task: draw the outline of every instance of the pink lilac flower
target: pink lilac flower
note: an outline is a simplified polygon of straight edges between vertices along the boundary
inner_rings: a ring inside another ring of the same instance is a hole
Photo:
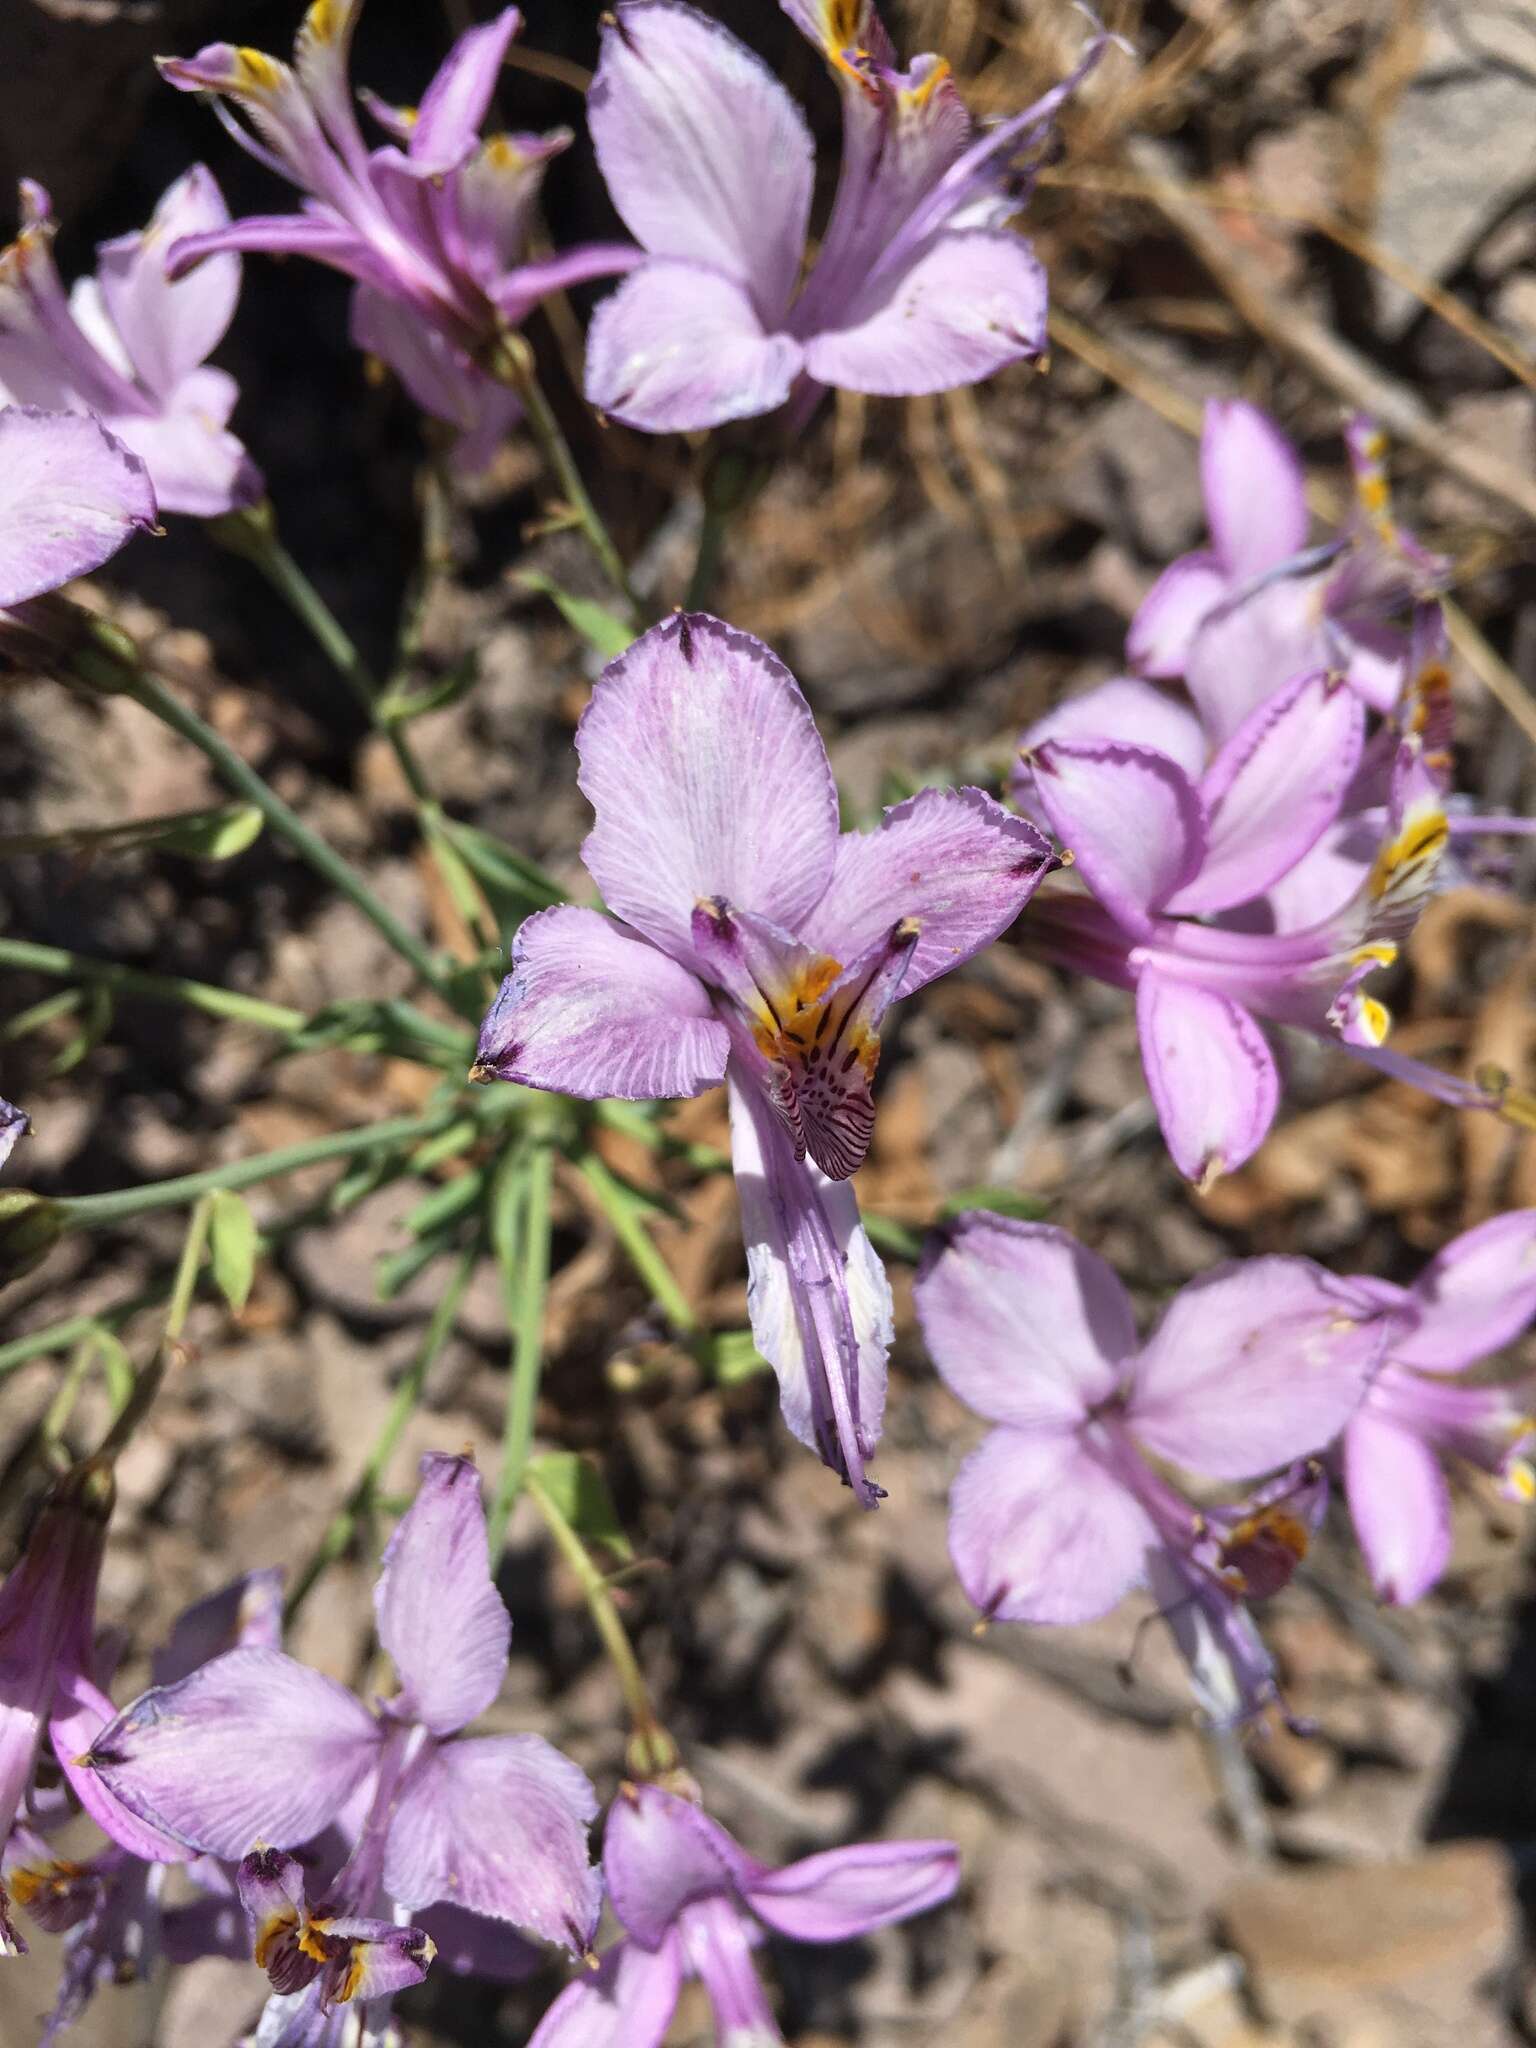
[[[1046,348],[1046,279],[1029,244],[1005,225],[1027,198],[1061,104],[1101,55],[1106,39],[1095,37],[1073,75],[1027,110],[977,135],[944,59],[922,54],[903,72],[871,0],[780,0],[787,14],[827,60],[842,101],[844,143],[838,190],[815,264],[801,285],[815,169],[811,129],[774,74],[718,22],[675,0],[623,0],[607,23],[587,109],[594,146],[615,207],[647,259],[595,313],[588,335],[586,395],[604,413],[651,432],[699,429],[777,409],[794,393],[807,409],[826,386],[890,395],[929,393],[981,380],[1008,363],[1038,359]]]
[[[0,406],[0,607],[16,607],[102,565],[138,530],[153,529],[156,519],[156,497],[144,462],[94,419],[30,406]],[[0,1132],[8,1148],[20,1134],[18,1113],[7,1104]]]
[[[50,201],[42,186],[22,183],[22,232],[0,256],[0,395],[26,405],[93,414],[147,467],[160,509],[211,518],[257,500],[264,489],[259,472],[227,424],[239,395],[233,378],[205,361],[227,330],[240,291],[240,259],[226,255],[194,277],[173,284],[165,275],[166,252],[182,236],[218,230],[229,218],[213,175],[198,164],[166,190],[146,228],[100,245],[96,276],[79,279],[67,297],[53,261]]]
[[[1303,471],[1297,452],[1266,413],[1238,399],[1208,403],[1201,444],[1201,470],[1211,545],[1180,557],[1159,577],[1132,621],[1126,650],[1133,667],[1148,677],[1183,677],[1215,742],[1226,741],[1276,688],[1307,671],[1337,668],[1372,709],[1388,713],[1399,703],[1406,675],[1411,616],[1443,588],[1450,564],[1429,552],[1392,518],[1384,469],[1385,438],[1364,418],[1352,419],[1344,434],[1357,489],[1357,508],[1335,538],[1310,548]]]
[[[97,1581],[114,1494],[110,1467],[97,1459],[77,1465],[59,1481],[43,1507],[23,1555],[0,1590],[0,1844],[8,1836],[30,1788],[44,1732],[66,1708],[73,1679],[90,1668]],[[7,1890],[0,1884],[0,1957],[25,1952],[26,1946],[9,1918]]]
[[[1176,1294],[1149,1340],[1139,1342],[1130,1300],[1109,1266],[1060,1229],[970,1211],[928,1246],[915,1283],[915,1304],[929,1351],[952,1392],[996,1426],[960,1469],[950,1500],[950,1552],[964,1592],[987,1619],[1073,1625],[1106,1615],[1133,1586],[1149,1585],[1190,1666],[1202,1706],[1215,1720],[1240,1721],[1275,1696],[1274,1671],[1245,1603],[1279,1591],[1304,1553],[1327,1496],[1320,1468],[1303,1462],[1327,1447],[1356,1411],[1385,1341],[1389,1316],[1358,1284],[1340,1281],[1305,1259],[1267,1256],[1217,1267]],[[1199,1509],[1165,1475],[1164,1460],[1212,1482],[1239,1483],[1292,1466],[1242,1503]]]
[[[753,1859],[691,1799],[653,1784],[626,1785],[607,1816],[603,1863],[610,1900],[626,1936],[607,1951],[596,1974],[566,1988],[535,2032],[528,2048],[657,2048],[666,2034],[684,1981],[696,1976],[710,1999],[720,2048],[770,2048],[784,2040],[751,1959],[763,1927],[797,1942],[830,1943],[851,1940],[933,1908],[953,1896],[959,1880],[959,1855],[953,1843],[931,1840],[860,1844],[818,1854],[776,1870]]]
[[[1279,1067],[1260,1021],[1304,1029],[1459,1106],[1502,1107],[1502,1093],[1437,1071],[1385,1048],[1391,1013],[1362,987],[1372,972],[1391,965],[1437,882],[1450,837],[1439,756],[1417,731],[1389,748],[1362,779],[1363,707],[1335,673],[1298,676],[1259,704],[1207,762],[1202,731],[1184,708],[1129,679],[1110,686],[1111,703],[1077,700],[1025,735],[1015,793],[1071,847],[1089,895],[1043,898],[1031,921],[1030,942],[1052,960],[1135,992],[1144,1068],[1166,1142],[1180,1172],[1199,1183],[1240,1166],[1258,1148],[1274,1119],[1280,1092]],[[1111,717],[1126,737],[1100,736]],[[1363,808],[1362,780],[1380,803]]]
[[[1043,836],[976,789],[925,790],[888,812],[875,833],[839,832],[837,792],[823,744],[796,681],[762,643],[704,614],[675,615],[650,630],[604,672],[577,732],[581,787],[597,815],[582,856],[613,916],[566,906],[535,914],[517,932],[510,971],[482,1028],[474,1074],[592,1099],[688,1097],[726,1081],[749,1274],[749,1308],[755,1344],[776,1370],[788,1426],[872,1506],[880,1495],[864,1472],[879,1436],[890,1331],[890,1291],[847,1184],[870,1144],[881,1020],[890,1003],[972,957],[1011,924],[1051,862]]]
[[[232,1881],[212,1859],[191,1857],[184,1845],[160,1835],[115,1802],[81,1762],[81,1754],[113,1719],[114,1709],[102,1688],[110,1679],[110,1653],[97,1652],[90,1675],[72,1668],[57,1687],[49,1735],[69,1786],[82,1794],[92,1818],[113,1838],[108,1847],[85,1859],[55,1855],[46,1836],[74,1813],[68,1799],[33,1800],[27,1825],[15,1825],[4,1847],[4,1878],[14,1900],[40,1927],[66,1937],[59,1988],[40,2043],[45,2048],[80,2019],[98,1987],[146,1979],[162,1956],[177,1963],[207,1954],[248,1957],[249,1939]],[[235,1643],[277,1646],[281,1619],[280,1573],[267,1571],[248,1574],[184,1611],[151,1664],[156,1684],[169,1686]],[[171,1907],[163,1903],[167,1868],[184,1864],[202,1896]]]
[[[1442,1574],[1449,1560],[1452,1536],[1449,1492],[1440,1462],[1443,1455],[1493,1474],[1511,1499],[1536,1499],[1536,1387],[1529,1377],[1517,1384],[1467,1386],[1459,1377],[1518,1336],[1536,1314],[1536,1209],[1506,1213],[1455,1238],[1430,1262],[1409,1289],[1377,1280],[1357,1281],[1400,1318],[1387,1355],[1343,1437],[1343,1472],[1351,1514],[1376,1590],[1383,1599],[1407,1605],[1423,1596]]]
[[[586,1832],[597,1806],[585,1774],[538,1736],[469,1737],[460,1732],[495,1700],[506,1668],[511,1623],[490,1576],[479,1482],[471,1459],[432,1454],[423,1459],[420,1492],[389,1542],[375,1596],[378,1637],[400,1677],[401,1690],[370,1713],[350,1692],[271,1647],[236,1647],[173,1684],[153,1686],[94,1739],[84,1766],[129,1814],[192,1851],[242,1865],[244,1902],[262,1920],[284,1897],[298,1918],[292,1941],[274,1931],[264,1960],[276,1992],[256,2039],[289,2048],[332,2039],[333,2003],[355,1995],[381,2026],[400,1971],[424,1973],[437,1936],[467,1957],[504,1947],[523,1968],[529,1949],[512,1928],[583,1953],[601,1907],[598,1873],[588,1863]],[[352,1837],[345,1863],[311,1908],[294,1853],[340,1822]]]
[[[18,1141],[30,1129],[30,1119],[28,1115],[0,1096],[0,1166],[4,1165]],[[3,450],[3,417],[0,417],[0,450]],[[3,452],[0,452],[0,464],[3,464]]]
[[[460,431],[462,460],[482,464],[518,410],[511,392],[484,373],[483,358],[500,333],[518,326],[545,295],[583,280],[627,270],[639,256],[628,246],[587,243],[546,259],[527,256],[532,215],[546,163],[570,144],[570,133],[480,135],[508,44],[521,24],[516,7],[459,37],[416,109],[391,109],[366,94],[367,106],[392,140],[370,151],[357,120],[348,77],[350,46],[363,0],[315,0],[303,18],[291,67],[255,49],[211,43],[189,59],[163,59],[161,72],[178,89],[216,94],[244,110],[250,130],[214,104],[236,142],[305,195],[297,213],[254,216],[183,236],[170,252],[173,276],[221,251],[243,250],[308,256],[353,277],[352,332],[357,345],[389,363],[419,406]]]

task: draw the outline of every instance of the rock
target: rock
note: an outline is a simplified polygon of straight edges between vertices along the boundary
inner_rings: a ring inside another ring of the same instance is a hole
[[[1431,1848],[1411,1860],[1345,1869],[1320,1867],[1272,1872],[1237,1884],[1219,1909],[1228,1939],[1244,1960],[1254,2000],[1265,2018],[1289,2025],[1329,2023],[1353,2008],[1380,2003],[1388,1993],[1393,2010],[1449,2017],[1476,2011],[1478,1983],[1507,1965],[1518,1946],[1519,1922],[1509,1860],[1497,1844],[1469,1840]],[[1399,2040],[1424,2038],[1405,2029]]]

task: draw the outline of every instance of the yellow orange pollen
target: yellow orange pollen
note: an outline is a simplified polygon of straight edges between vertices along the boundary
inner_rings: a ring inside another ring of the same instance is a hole
[[[344,19],[343,11],[337,0],[312,0],[305,19],[306,30],[315,39],[322,42],[332,42],[339,33]]]
[[[1510,1462],[1506,1472],[1506,1480],[1512,1491],[1523,1501],[1528,1503],[1536,1499],[1536,1473],[1525,1459],[1515,1459]]]
[[[1448,827],[1445,812],[1436,805],[1426,805],[1407,820],[1396,838],[1382,847],[1377,856],[1370,878],[1369,888],[1372,896],[1379,899],[1402,870],[1438,858],[1448,841]]]
[[[231,83],[234,90],[270,94],[277,92],[282,81],[282,67],[266,53],[248,46],[242,46],[235,51],[234,76]]]
[[[314,1960],[323,1963],[331,1960],[332,1951],[327,1938],[328,1922],[312,1918],[306,1920],[300,1930],[298,1945],[302,1953]]]
[[[1399,947],[1391,941],[1372,941],[1357,947],[1351,956],[1351,965],[1362,966],[1368,963],[1384,967],[1392,966],[1399,956]]]
[[[259,1968],[266,1969],[273,1950],[287,1933],[298,1926],[298,1914],[294,1909],[289,1909],[268,1914],[262,1921],[256,1937],[254,1952],[254,1960]],[[311,1949],[306,1951],[320,1960],[325,1959]],[[300,1945],[304,1946],[304,1938],[301,1934]]]
[[[925,106],[941,83],[950,75],[951,68],[947,60],[939,59],[933,66],[927,77],[917,86],[902,93],[901,98],[903,105],[910,109],[919,110]]]

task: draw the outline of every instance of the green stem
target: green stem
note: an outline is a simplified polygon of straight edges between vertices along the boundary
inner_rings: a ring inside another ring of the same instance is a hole
[[[0,965],[106,987],[113,992],[178,1003],[211,1015],[237,1019],[274,1032],[293,1033],[307,1022],[304,1012],[189,979],[148,973],[59,948],[0,937]]]
[[[458,1104],[448,1104],[429,1114],[394,1119],[333,1133],[204,1171],[96,1195],[61,1199],[58,1204],[72,1227],[99,1227],[154,1209],[176,1207],[222,1189],[238,1189],[306,1167],[435,1135],[460,1115]]]
[[[487,366],[491,374],[514,390],[523,407],[527,423],[567,503],[605,575],[624,600],[633,630],[639,634],[648,623],[645,611],[630,582],[624,562],[584,484],[576,460],[538,381],[532,349],[521,335],[509,331],[500,337]]]
[[[342,1555],[352,1541],[360,1518],[371,1509],[382,1475],[419,1400],[429,1372],[448,1337],[481,1250],[479,1235],[463,1252],[432,1314],[418,1354],[400,1381],[383,1426],[362,1471],[301,1574],[285,1606],[285,1622],[291,1624],[319,1578]]]
[[[543,1359],[543,1317],[550,1269],[553,1160],[549,1144],[534,1139],[525,1158],[505,1176],[505,1193],[499,1186],[493,1228],[494,1246],[501,1270],[512,1343],[500,1477],[487,1529],[492,1560],[500,1557],[510,1512],[526,1476]]]
[[[131,1394],[100,1445],[99,1456],[115,1457],[124,1448],[155,1400],[170,1364],[180,1355],[180,1342],[195,1293],[209,1234],[213,1205],[211,1193],[197,1200],[189,1218],[167,1306],[161,1339],[143,1372],[136,1377]]]
[[[677,1748],[657,1716],[634,1651],[615,1604],[610,1586],[573,1527],[535,1474],[528,1475],[524,1488],[537,1506],[556,1545],[575,1574],[605,1650],[615,1671],[634,1731],[627,1751],[630,1768],[641,1776],[658,1776],[676,1766]]]
[[[373,924],[397,952],[446,1000],[452,1000],[449,978],[422,941],[402,924],[344,859],[277,795],[228,743],[192,711],[156,676],[141,667],[132,671],[121,690],[204,753],[230,786],[257,806],[270,823],[310,865]]]
[[[579,1154],[574,1162],[603,1210],[620,1243],[675,1330],[689,1336],[701,1329],[699,1318],[643,1225],[635,1199],[594,1151]]]

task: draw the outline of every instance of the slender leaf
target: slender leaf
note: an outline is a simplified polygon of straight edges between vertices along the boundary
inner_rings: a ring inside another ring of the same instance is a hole
[[[592,1462],[576,1453],[560,1451],[544,1454],[530,1463],[529,1472],[572,1529],[587,1543],[600,1543],[627,1563],[633,1559],[635,1551],[621,1524],[604,1476]]]
[[[250,1206],[241,1195],[229,1190],[220,1190],[212,1194],[209,1227],[211,1262],[215,1280],[232,1309],[238,1313],[248,1300],[254,1277],[259,1237],[258,1227]]]
[[[568,592],[545,573],[530,570],[521,572],[513,579],[528,591],[546,596],[554,603],[568,624],[577,632],[607,661],[623,653],[632,643],[635,634],[622,619],[601,605]]]

